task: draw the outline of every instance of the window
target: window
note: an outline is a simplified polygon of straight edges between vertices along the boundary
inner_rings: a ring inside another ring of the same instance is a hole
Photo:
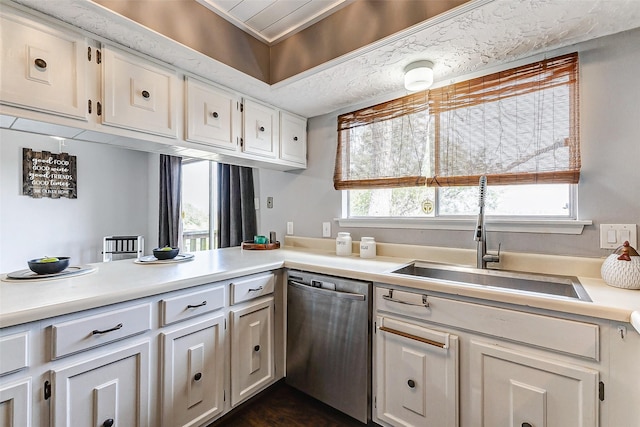
[[[185,159],[182,166],[182,247],[185,252],[190,252],[213,249],[217,246],[217,220],[215,202],[215,193],[217,186],[215,182],[216,178],[214,162],[202,160]]]
[[[580,172],[580,158],[578,124],[578,55],[572,54],[546,60],[405,97],[339,116],[338,121],[338,148],[334,178],[334,188],[348,190],[349,216],[436,216],[476,214],[477,209],[479,176],[486,175],[489,186],[487,198],[487,213],[497,215],[575,218],[575,188]]]

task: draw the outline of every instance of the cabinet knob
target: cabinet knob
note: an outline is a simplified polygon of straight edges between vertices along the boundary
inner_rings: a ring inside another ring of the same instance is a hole
[[[260,345],[256,345],[255,347],[254,345],[254,351],[256,351],[256,352],[260,350]]]
[[[47,65],[47,63],[44,59],[38,58],[37,57],[34,61],[35,66],[42,69],[46,69]]]
[[[194,375],[194,379],[195,381],[199,381],[202,377],[202,374],[199,372]]]
[[[415,385],[415,381],[410,379],[407,383],[410,388],[414,388],[416,384]]]
[[[144,90],[143,89],[142,94],[143,98],[148,99],[150,97],[150,93],[148,91]]]
[[[298,141],[298,137],[296,136],[294,136],[293,140],[296,141]]]
[[[112,427],[114,424],[114,420],[110,418],[110,419],[105,420],[102,425],[104,427]]]
[[[533,427],[530,423],[526,422],[522,423],[521,427]]]
[[[266,131],[265,130],[264,126],[262,126],[258,129],[262,132]]]
[[[218,118],[219,116],[220,115],[216,112],[213,112],[212,115],[213,118]]]

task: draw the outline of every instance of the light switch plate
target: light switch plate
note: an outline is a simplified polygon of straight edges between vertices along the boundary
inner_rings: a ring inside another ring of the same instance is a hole
[[[632,247],[637,248],[637,237],[636,224],[600,224],[600,247],[604,249],[615,249],[623,245],[624,241],[629,241],[629,243]]]
[[[329,222],[323,222],[322,225],[322,237],[331,237],[331,223]]]
[[[292,235],[294,234],[293,223],[294,222],[287,222],[287,233],[288,235]]]

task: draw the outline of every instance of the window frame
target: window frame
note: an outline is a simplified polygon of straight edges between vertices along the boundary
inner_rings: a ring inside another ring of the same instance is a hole
[[[364,217],[350,216],[349,209],[349,188],[342,189],[342,217],[337,219],[342,227],[373,227],[396,228],[467,230],[472,230],[475,225],[476,216],[464,215],[441,216],[439,210],[440,202],[437,185],[434,216],[424,217]],[[591,220],[579,220],[578,203],[578,183],[569,186],[569,211],[567,216],[491,215],[487,215],[487,223],[498,231],[532,232],[572,234],[580,234],[584,226],[593,224]],[[548,53],[536,57],[523,59],[514,63],[494,67],[488,71],[483,71],[451,80],[450,84],[467,80],[474,79],[504,70],[513,69],[545,60],[549,57]],[[579,124],[579,81],[574,86],[576,101],[571,108],[576,108],[576,126]],[[556,58],[560,58],[564,56],[576,56],[576,62],[578,53],[566,53],[560,52]],[[579,125],[573,132],[579,144]],[[576,63],[576,72],[579,72],[579,63]],[[367,110],[366,108],[357,111]]]
[[[208,175],[209,197],[208,206],[209,228],[208,232],[209,236],[209,250],[216,249],[218,245],[217,238],[218,229],[217,224],[217,200],[216,171],[217,163],[211,160],[194,158],[183,158],[182,166],[202,162],[208,162]],[[183,225],[181,224],[181,234],[184,235]],[[181,240],[184,246],[184,238],[182,235]],[[183,214],[184,206],[181,210]],[[183,181],[180,185],[184,185]],[[182,224],[182,214],[181,216],[181,222]]]

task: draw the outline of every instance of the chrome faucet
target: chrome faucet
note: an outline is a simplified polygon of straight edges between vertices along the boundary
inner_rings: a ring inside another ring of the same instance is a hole
[[[496,255],[490,254],[487,253],[485,223],[484,214],[485,196],[487,183],[487,179],[484,175],[480,177],[479,184],[479,213],[475,230],[474,238],[477,242],[477,268],[486,270],[488,262],[499,262],[500,245]]]

